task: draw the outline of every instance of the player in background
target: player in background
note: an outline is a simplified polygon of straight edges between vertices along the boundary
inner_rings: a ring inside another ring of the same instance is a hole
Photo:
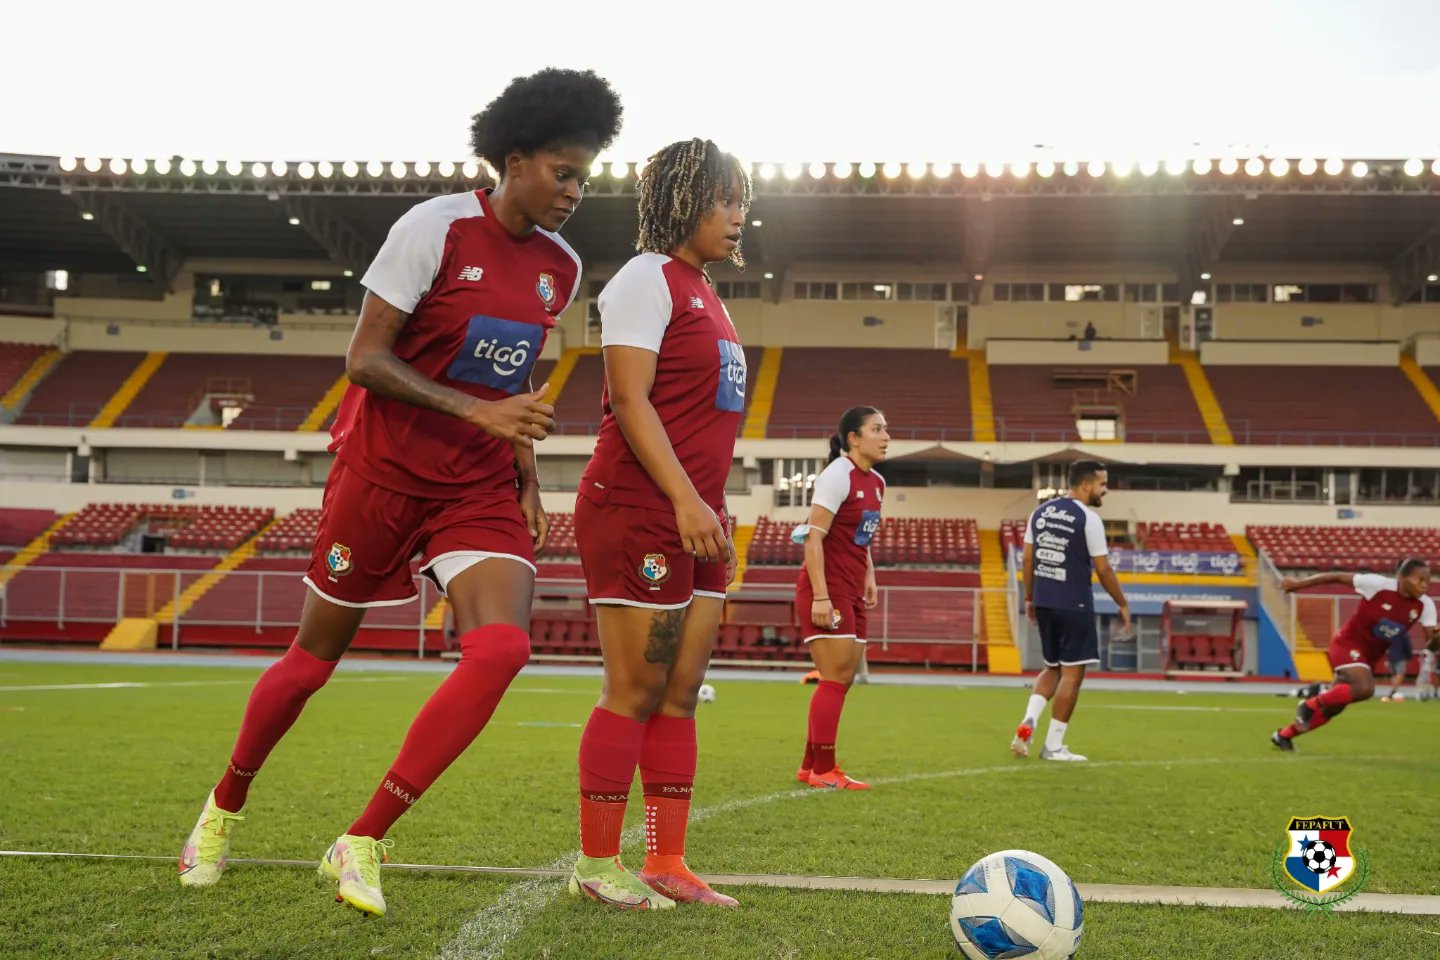
[[[1392,640],[1386,654],[1386,660],[1389,672],[1390,692],[1380,697],[1381,702],[1404,702],[1404,696],[1400,691],[1405,682],[1408,664],[1414,653],[1409,632],[1407,631]]]
[[[1099,646],[1093,605],[1092,570],[1117,606],[1123,629],[1130,629],[1130,608],[1110,563],[1103,523],[1093,509],[1101,506],[1108,489],[1108,470],[1102,463],[1086,460],[1072,464],[1068,473],[1068,493],[1039,506],[1030,516],[1024,536],[1023,582],[1029,622],[1038,625],[1045,667],[1037,677],[1023,717],[1010,746],[1015,756],[1028,757],[1030,740],[1046,702],[1053,700],[1051,718],[1041,756],[1045,760],[1083,762],[1088,758],[1072,752],[1065,744],[1065,736],[1088,665],[1099,663]]]
[[[1440,674],[1437,674],[1437,651],[1428,647],[1421,650],[1419,667],[1417,672],[1416,685],[1418,696],[1421,701],[1434,701],[1440,698]]]
[[[530,372],[557,317],[573,300],[580,283],[580,260],[556,232],[579,205],[593,160],[618,132],[622,106],[608,83],[590,72],[549,69],[514,81],[472,121],[472,147],[501,174],[495,189],[437,197],[414,206],[396,222],[362,281],[367,291],[346,358],[350,386],[332,431],[337,458],[325,488],[319,530],[305,582],[309,586],[295,643],[259,679],[250,697],[228,767],[207,801],[179,861],[181,884],[200,887],[218,881],[253,778],[348,648],[368,608],[409,603],[416,597],[409,563],[415,554],[453,607],[462,658],[420,711],[365,811],[324,854],[321,874],[337,881],[339,899],[373,915],[386,912],[378,874],[392,825],[479,734],[528,655],[534,560],[547,534],[532,444],[553,427],[552,408],[530,382]]]
[[[848,776],[836,766],[835,748],[842,710],[867,644],[867,612],[879,603],[870,543],[880,523],[886,481],[873,467],[886,459],[889,437],[885,416],[875,407],[859,406],[846,410],[830,442],[829,463],[815,479],[810,515],[804,529],[804,563],[798,579],[795,607],[804,640],[821,677],[810,702],[806,747],[797,779],[818,789],[867,790],[870,785]]]
[[[724,492],[744,411],[746,372],[744,353],[731,320],[704,270],[709,262],[743,264],[739,244],[752,189],[744,166],[709,141],[696,139],[671,144],[650,157],[638,182],[638,252],[606,285],[599,300],[606,381],[602,421],[594,454],[582,475],[575,513],[576,534],[590,603],[595,606],[604,666],[603,692],[583,732],[579,753],[581,855],[569,883],[570,892],[630,910],[670,908],[678,901],[733,907],[737,902],[708,888],[685,864],[685,839],[697,757],[694,711],[720,621],[735,558],[724,515]],[[638,877],[619,862],[622,822],[637,765],[644,789],[646,862]]]
[[[1427,561],[1412,558],[1402,561],[1394,578],[1376,574],[1324,573],[1300,579],[1286,578],[1281,583],[1287,594],[1322,585],[1341,584],[1352,587],[1363,600],[1330,643],[1328,656],[1335,678],[1330,688],[1299,703],[1294,722],[1271,734],[1271,742],[1281,750],[1294,751],[1293,738],[1324,726],[1350,704],[1370,699],[1375,693],[1374,670],[1385,660],[1394,640],[1406,636],[1417,623],[1426,631],[1428,649],[1440,647],[1436,606],[1429,596],[1430,570]]]

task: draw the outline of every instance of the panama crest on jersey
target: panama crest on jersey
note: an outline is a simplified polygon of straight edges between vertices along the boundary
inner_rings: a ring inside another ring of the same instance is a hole
[[[541,272],[538,278],[536,288],[537,294],[545,305],[548,310],[555,306],[557,295],[554,276],[548,272]]]
[[[670,570],[665,556],[660,553],[648,553],[643,558],[639,572],[643,579],[649,584],[651,589],[658,589],[660,585],[666,582],[670,576]]]
[[[352,571],[352,553],[349,547],[336,542],[331,547],[326,558],[327,567],[333,577],[342,576]]]

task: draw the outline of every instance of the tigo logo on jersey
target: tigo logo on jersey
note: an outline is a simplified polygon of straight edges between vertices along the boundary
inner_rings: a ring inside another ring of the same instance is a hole
[[[745,398],[747,371],[743,349],[740,344],[725,340],[719,340],[719,377],[716,396],[716,405],[719,410],[730,412],[743,412]]]
[[[639,571],[641,575],[650,585],[652,590],[659,590],[659,585],[666,582],[670,577],[670,571],[665,555],[658,553],[649,553],[644,556]]]
[[[536,289],[537,294],[548,309],[552,309],[555,305],[557,297],[554,275],[543,271],[538,278]]]
[[[861,546],[869,546],[879,526],[882,513],[878,510],[864,510],[862,514],[861,521],[857,526],[854,538],[854,544]]]
[[[1286,840],[1276,849],[1272,858],[1272,883],[1289,899],[1310,909],[1329,910],[1360,892],[1367,878],[1369,865],[1366,850],[1351,847],[1352,828],[1347,817],[1293,817],[1288,825]]]
[[[512,394],[517,393],[526,383],[543,341],[544,331],[537,325],[478,315],[470,319],[463,346],[445,374],[453,380],[481,385]]]
[[[460,271],[457,278],[460,281],[478,282],[482,280],[484,272],[483,268],[474,266],[464,266]]]
[[[351,548],[336,542],[331,546],[326,559],[327,567],[330,572],[332,580],[340,576],[345,575],[352,571]]]

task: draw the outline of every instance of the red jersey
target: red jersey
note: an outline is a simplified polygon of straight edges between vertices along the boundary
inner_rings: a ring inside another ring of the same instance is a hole
[[[392,347],[395,355],[432,380],[484,400],[499,400],[530,389],[530,374],[556,318],[574,299],[580,280],[580,260],[560,236],[538,228],[525,238],[513,235],[494,218],[486,191],[436,197],[412,207],[397,221],[361,282],[367,289],[410,316]],[[382,396],[352,385],[345,394],[332,429],[331,449],[353,471],[376,486],[427,499],[455,499],[480,487],[510,484],[516,479],[511,444],[452,416]]]
[[[879,526],[885,488],[884,478],[875,470],[862,470],[848,457],[842,456],[828,464],[815,480],[812,502],[832,512],[835,518],[822,542],[827,593],[833,598],[855,599],[863,595],[871,541]],[[799,579],[802,584],[809,584],[808,570],[802,568]]]
[[[743,417],[747,371],[743,350],[725,307],[701,271],[683,261],[663,254],[645,253],[632,258],[605,287],[599,298],[602,346],[633,346],[657,353],[655,378],[649,396],[679,461],[704,501],[718,512],[723,508],[725,487],[731,470],[736,439]],[[671,510],[670,501],[642,466],[628,444],[611,409],[607,383],[602,399],[603,417],[595,451],[581,478],[580,492],[609,490],[609,499],[617,504]]]
[[[1353,649],[1364,651],[1372,662],[1386,656],[1392,642],[1403,636],[1416,624],[1431,628],[1437,626],[1437,611],[1433,601],[1428,595],[1412,600],[1398,593],[1396,578],[1373,574],[1356,574],[1353,581],[1354,590],[1364,599],[1336,636],[1343,640]]]

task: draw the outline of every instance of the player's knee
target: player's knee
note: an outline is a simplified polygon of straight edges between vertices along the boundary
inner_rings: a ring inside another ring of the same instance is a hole
[[[509,624],[493,624],[466,633],[461,638],[462,661],[472,661],[483,665],[488,673],[513,678],[527,664],[531,651],[529,634],[520,628]]]

